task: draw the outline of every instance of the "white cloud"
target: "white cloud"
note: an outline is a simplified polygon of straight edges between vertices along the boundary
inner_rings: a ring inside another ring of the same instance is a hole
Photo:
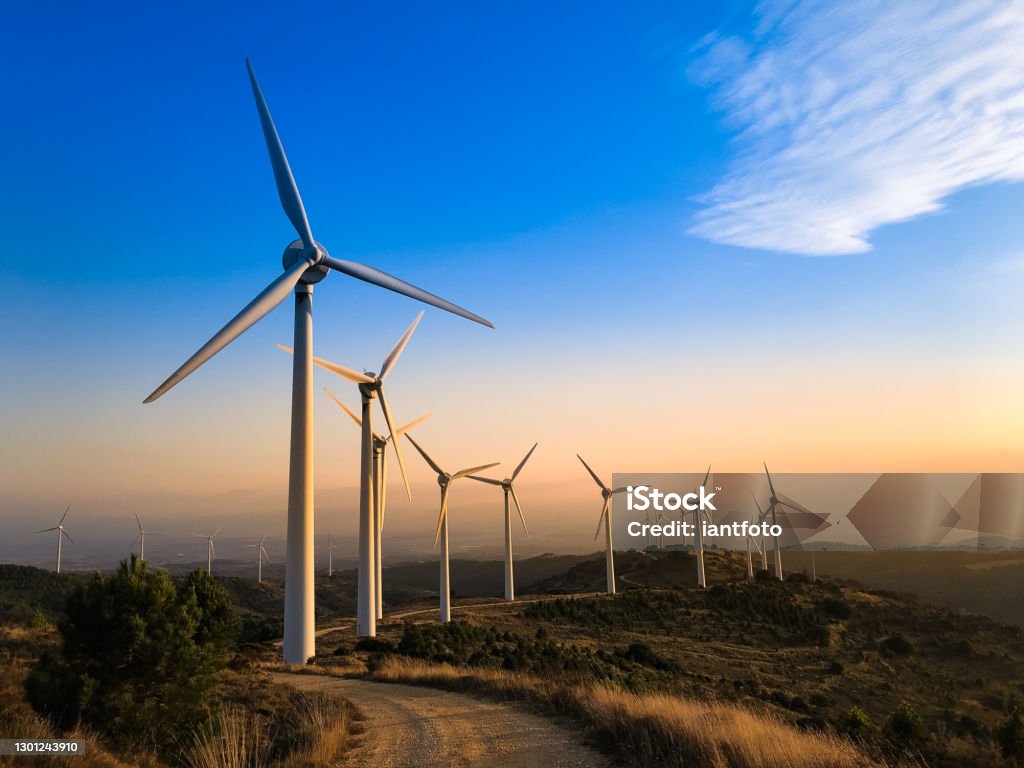
[[[870,250],[869,234],[878,227],[939,210],[945,197],[968,186],[1024,179],[1024,0],[841,0],[765,0],[757,5],[755,29],[747,36],[709,35],[701,44],[690,75],[711,90],[713,106],[724,114],[726,125],[736,131],[734,159],[721,180],[704,197],[692,233],[716,242],[809,255],[849,254]]]

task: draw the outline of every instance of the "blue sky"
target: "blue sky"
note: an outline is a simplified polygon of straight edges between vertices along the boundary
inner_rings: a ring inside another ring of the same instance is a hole
[[[108,501],[123,491],[171,491],[187,480],[208,493],[282,484],[265,469],[282,463],[287,377],[272,343],[290,339],[289,310],[281,308],[153,407],[140,400],[278,273],[280,253],[294,236],[278,204],[243,61],[250,56],[280,131],[316,235],[334,256],[370,263],[443,295],[493,320],[493,334],[431,310],[406,356],[408,416],[432,408],[439,417],[424,434],[454,451],[456,429],[476,428],[482,449],[513,459],[541,434],[553,448],[548,480],[580,480],[572,453],[588,448],[608,472],[703,467],[710,452],[738,471],[775,452],[782,471],[855,468],[879,471],[930,462],[937,472],[1012,466],[1024,453],[1018,430],[999,431],[1021,414],[1013,394],[1024,379],[1009,342],[1024,326],[1017,296],[1024,285],[1022,194],[1024,102],[1021,10],[1019,4],[918,2],[890,5],[862,0],[836,8],[825,2],[470,4],[206,4],[14,3],[0,33],[1,175],[0,414],[7,433],[0,482],[24,509],[70,495]],[[373,367],[418,310],[407,300],[334,275],[317,289],[317,351],[348,365]],[[355,447],[323,429],[326,449],[354,454]],[[636,449],[653,432],[659,442],[648,467]],[[33,492],[47,472],[62,478],[43,500]],[[851,398],[860,404],[848,421],[829,421]],[[325,481],[342,486],[352,478],[325,468]],[[846,449],[834,433],[852,429]]]

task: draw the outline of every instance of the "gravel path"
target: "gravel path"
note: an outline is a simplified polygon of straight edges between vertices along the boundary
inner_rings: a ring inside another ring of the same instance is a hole
[[[275,679],[303,689],[325,689],[336,692],[352,701],[366,717],[364,734],[357,738],[356,745],[343,765],[358,768],[416,768],[468,766],[515,768],[603,768],[612,764],[605,756],[582,744],[577,735],[548,719],[467,695],[423,687],[299,674],[273,673]]]

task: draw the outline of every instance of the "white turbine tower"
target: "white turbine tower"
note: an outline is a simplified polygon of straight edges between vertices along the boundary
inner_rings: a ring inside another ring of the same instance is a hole
[[[304,207],[274,123],[252,68],[247,60],[248,72],[281,203],[299,238],[286,247],[283,256],[284,273],[273,281],[148,397],[144,402],[153,402],[208,360],[282,302],[294,291],[295,299],[292,393],[283,657],[286,663],[305,664],[315,653],[314,613],[313,544],[314,519],[313,492],[312,305],[313,287],[333,270],[404,295],[491,327],[488,321],[428,292],[369,266],[331,257],[323,246],[314,240]]]
[[[601,526],[604,522],[606,542],[606,582],[608,594],[616,594],[614,566],[614,556],[611,524],[612,508],[612,495],[627,490],[623,488],[617,488],[613,490],[604,484],[596,473],[579,454],[576,455],[601,490],[603,499],[603,505],[594,539],[596,541],[601,531]]]
[[[760,543],[756,540],[749,533],[745,535],[747,570],[747,576],[748,580],[754,579],[751,545],[752,544],[762,557],[762,565],[764,564],[763,535]],[[757,520],[759,524],[763,522],[762,518],[759,516]]]
[[[437,478],[440,489],[440,504],[439,517],[434,544],[435,548],[441,543],[439,588],[440,596],[440,618],[443,623],[449,622],[451,615],[450,594],[449,551],[447,513],[450,485],[456,480],[498,465],[498,462],[469,468],[452,474],[446,472],[407,434],[406,436],[427,463],[437,474]]]
[[[658,544],[657,546],[659,550],[664,549],[664,536],[663,532],[658,535]],[[663,523],[668,519],[659,511],[656,518],[656,522],[663,525]],[[663,531],[663,527],[661,530]]]
[[[140,544],[140,552],[139,556],[140,560],[145,560],[144,545],[145,535],[158,536],[161,534],[145,530],[138,515],[136,513],[135,516],[139,533],[134,541],[138,541]]]
[[[262,584],[262,565],[265,559],[268,564],[271,562],[269,555],[266,551],[264,545],[265,540],[267,537],[263,536],[258,544],[252,544],[246,545],[246,548],[254,548],[257,550],[258,564],[258,584]]]
[[[332,543],[332,537],[329,531],[328,536],[329,567],[328,574],[329,578],[333,576],[333,553],[338,547]]]
[[[505,601],[514,601],[514,582],[512,552],[512,531],[509,502],[510,493],[520,517],[525,533],[529,536],[524,514],[514,488],[513,483],[538,445],[536,442],[510,476],[503,480],[499,480],[472,475],[468,475],[471,479],[501,487],[504,494],[504,525],[505,547]]]
[[[706,588],[706,578],[704,558],[703,531],[703,523],[705,519],[710,520],[708,513],[698,507],[692,511],[693,522],[694,526],[694,547],[697,560],[697,583],[699,587]],[[701,487],[706,487],[710,476],[710,464],[709,466]]]
[[[61,568],[62,546],[62,540],[65,538],[74,543],[73,539],[68,535],[64,529],[64,523],[70,508],[68,504],[57,526],[35,532],[42,533],[46,532],[57,531],[57,545],[56,568],[56,572],[60,573]]]
[[[777,526],[777,505],[788,507],[798,512],[803,511],[798,508],[779,499],[773,485],[771,476],[765,462],[764,466],[771,494],[768,509],[766,514],[771,516],[771,525]],[[783,577],[780,543],[778,535],[773,535],[774,565],[776,578],[781,581]]]
[[[387,493],[387,447],[392,441],[392,435],[382,436],[373,430],[372,434],[373,448],[373,505],[375,525],[375,556],[376,578],[375,588],[376,600],[376,619],[381,620],[383,616],[382,609],[382,533],[386,507]],[[362,427],[362,420],[335,395],[325,388],[324,390],[333,401],[347,413],[357,426]],[[397,434],[400,436],[429,418],[432,414],[428,413],[397,429]]]
[[[214,538],[224,526],[219,526],[211,535],[193,534],[195,537],[207,539],[208,566],[207,570],[209,574],[212,574],[212,560],[215,555]]]
[[[362,429],[360,475],[359,553],[356,635],[372,637],[376,634],[377,605],[376,588],[377,569],[375,562],[378,549],[376,542],[377,537],[378,517],[375,513],[376,484],[374,473],[372,414],[372,403],[375,398],[379,400],[395,449],[407,494],[411,498],[403,457],[395,438],[397,434],[383,389],[383,384],[423,316],[422,310],[385,358],[379,373],[370,372],[362,373],[318,357],[311,358],[314,364],[343,378],[358,384],[362,402],[361,425]],[[283,351],[292,352],[290,348],[278,345]]]

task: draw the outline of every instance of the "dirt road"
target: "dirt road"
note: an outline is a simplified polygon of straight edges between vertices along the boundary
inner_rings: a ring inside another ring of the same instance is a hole
[[[514,768],[603,768],[612,764],[607,758],[582,743],[574,732],[552,720],[468,695],[422,687],[302,674],[272,673],[275,679],[303,689],[325,688],[346,697],[366,715],[366,732],[358,737],[356,745],[343,765],[355,768],[418,768],[468,766]]]

